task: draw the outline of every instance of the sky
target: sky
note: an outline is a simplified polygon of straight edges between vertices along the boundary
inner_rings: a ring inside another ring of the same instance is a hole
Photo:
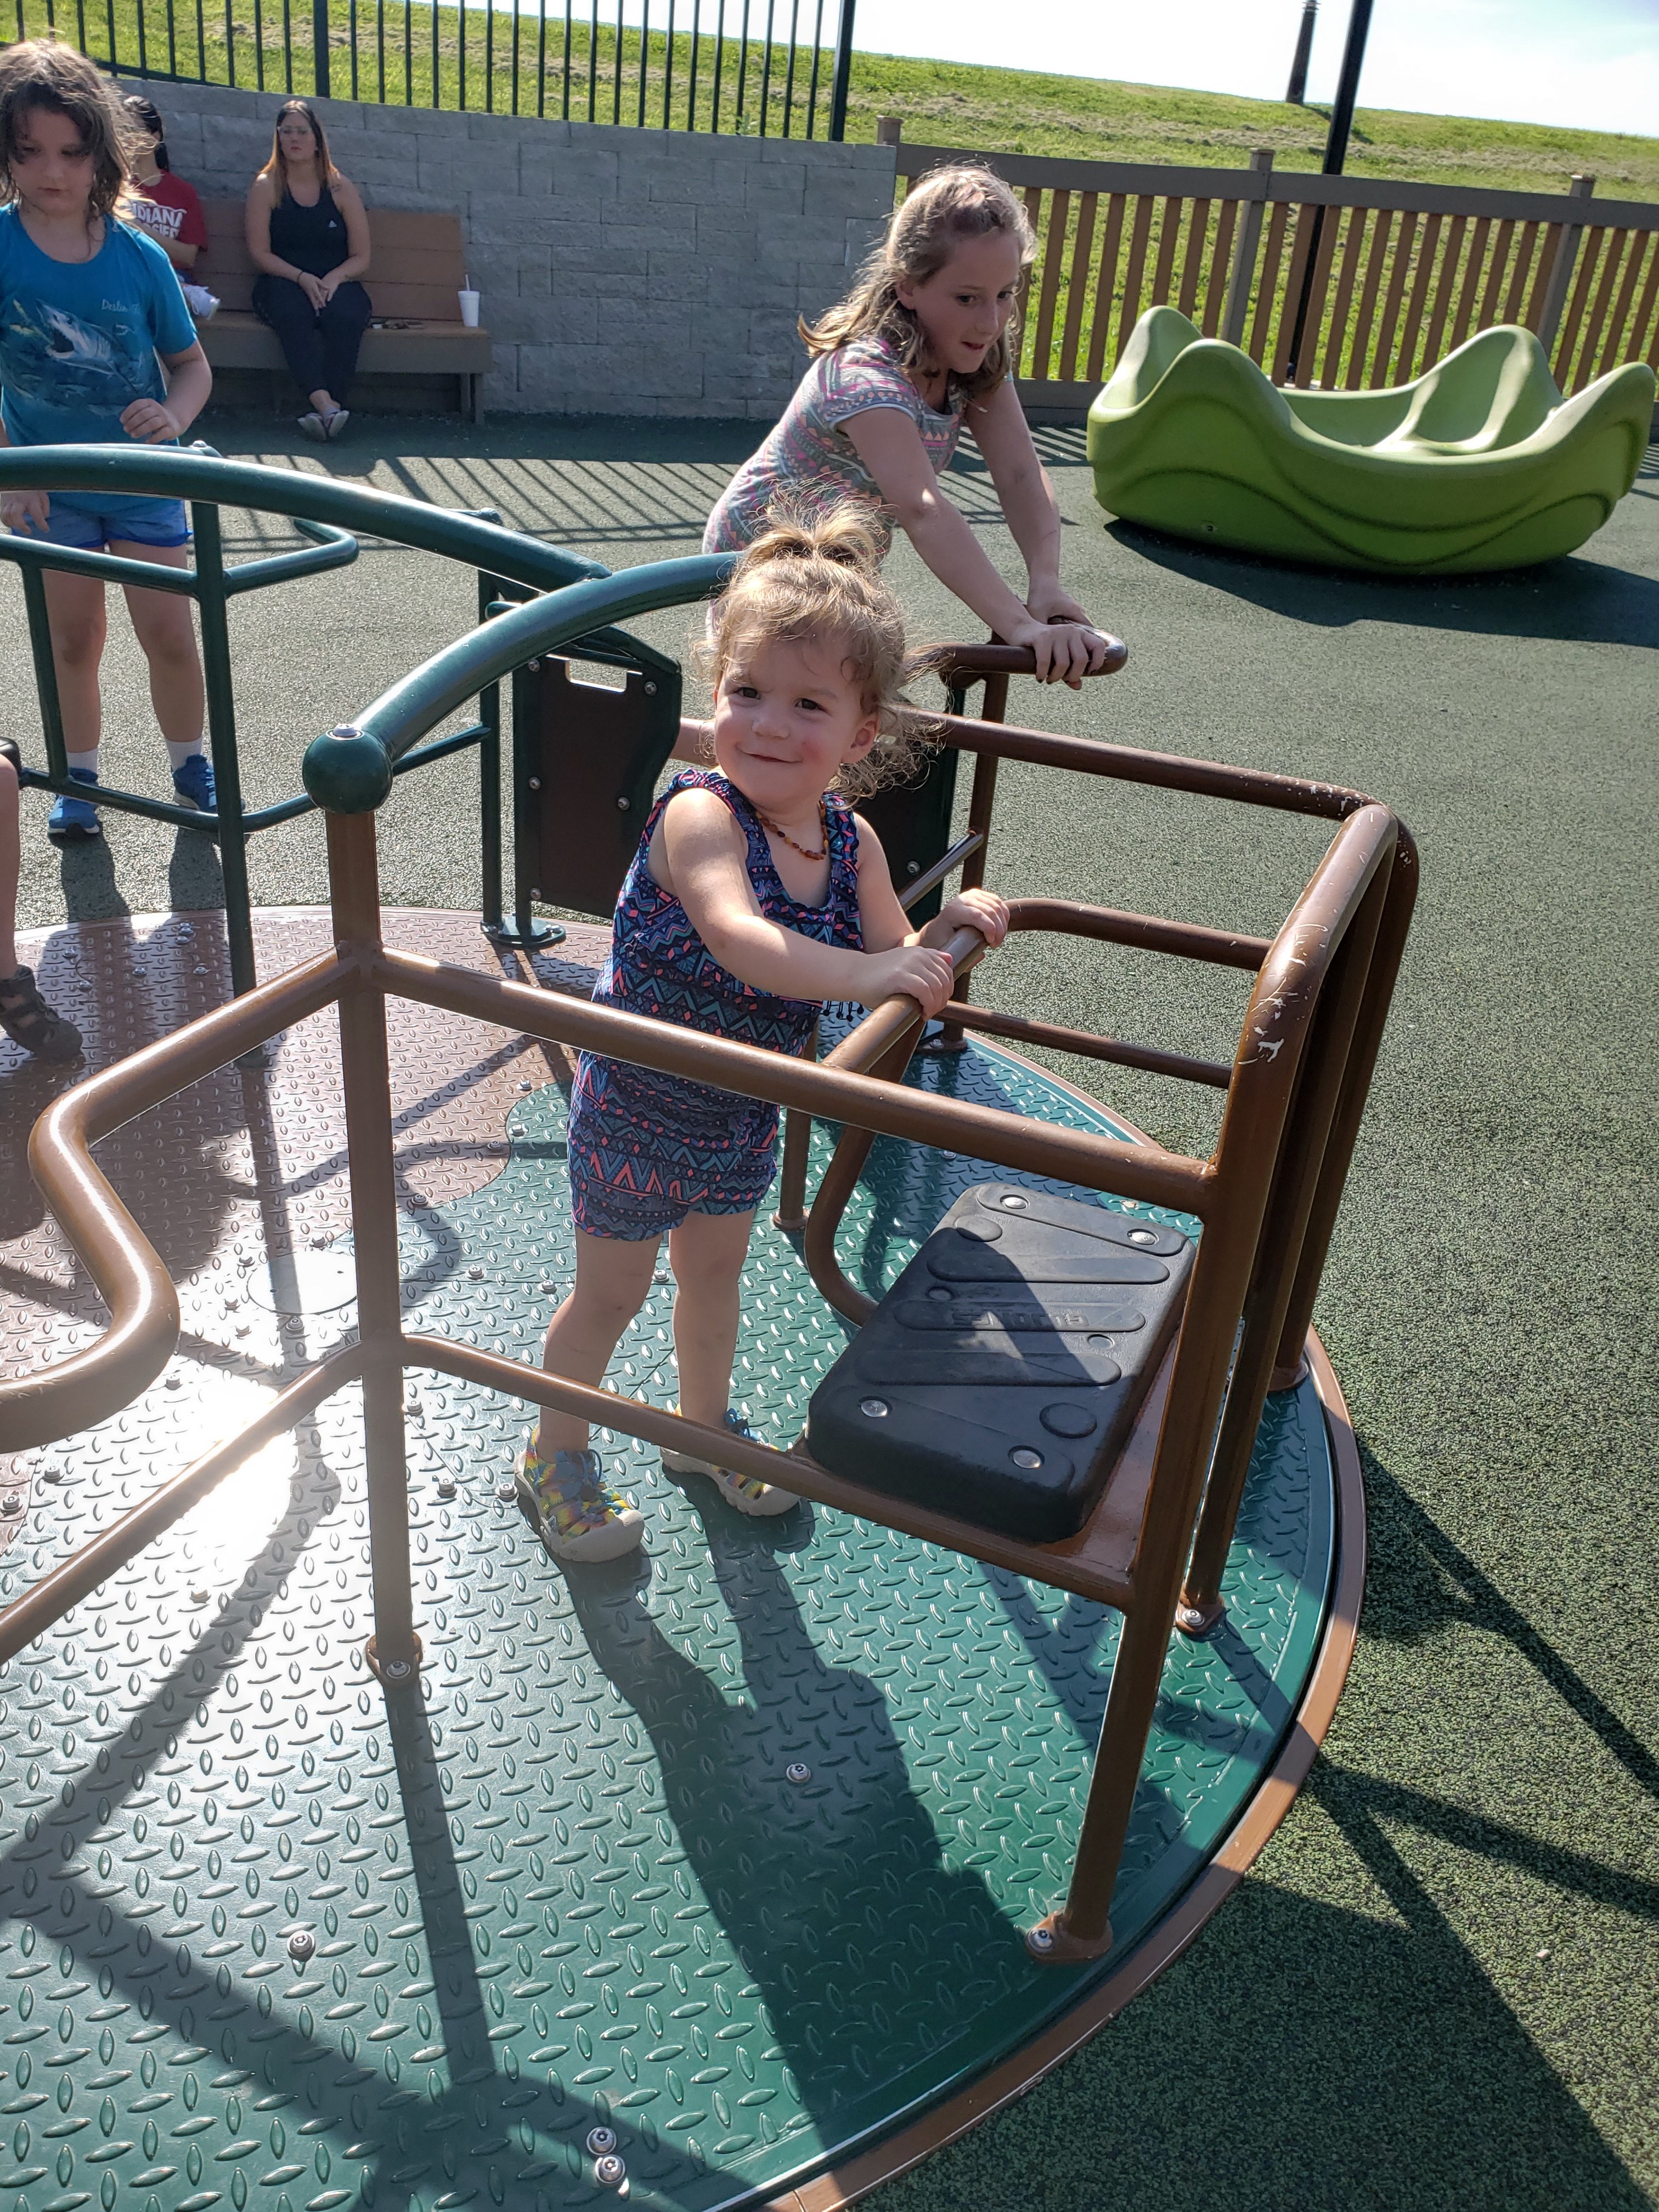
[[[1659,0],[1376,0],[1359,94],[1359,105],[1659,136]],[[854,46],[869,52],[917,55],[1282,100],[1304,3],[1300,0],[1019,0],[1020,39],[1010,39],[1011,0],[857,0]],[[1328,103],[1334,88],[1346,33],[1349,0],[1321,0],[1308,88],[1310,100]]]

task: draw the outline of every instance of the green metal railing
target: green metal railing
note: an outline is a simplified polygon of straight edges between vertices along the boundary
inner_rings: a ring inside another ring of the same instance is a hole
[[[540,592],[610,575],[601,565],[503,529],[495,520],[288,471],[226,461],[208,452],[76,446],[0,451],[0,490],[37,489],[157,495],[191,502],[196,566],[185,570],[54,545],[15,535],[0,536],[0,556],[21,568],[47,766],[23,768],[21,782],[48,792],[87,795],[69,771],[47,607],[46,573],[52,569],[191,598],[199,610],[210,755],[217,788],[217,811],[207,812],[100,784],[97,805],[215,836],[220,847],[233,990],[240,996],[256,984],[246,860],[247,838],[314,810],[304,790],[257,809],[244,805],[228,612],[231,600],[246,592],[330,572],[356,561],[358,534],[374,536],[466,564],[477,571],[479,621],[512,586]],[[479,753],[480,908],[484,930],[508,942],[515,938],[501,911],[500,675],[515,665],[509,656],[495,673],[463,686],[443,712],[447,716],[476,694],[478,711],[471,722],[405,751],[396,763],[399,775],[474,747]],[[234,566],[224,562],[220,510],[226,507],[289,518],[311,544]],[[603,629],[592,641],[599,650],[629,647],[622,634]],[[490,627],[516,637],[512,616]]]

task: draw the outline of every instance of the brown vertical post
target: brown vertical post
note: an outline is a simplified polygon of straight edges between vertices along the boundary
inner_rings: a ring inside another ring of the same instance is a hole
[[[374,1626],[366,1650],[369,1667],[387,1689],[409,1686],[417,1680],[422,1645],[413,1629],[402,1375],[401,1299],[385,999],[383,994],[361,975],[348,985],[340,1002],[339,1015],[361,1343]],[[364,961],[381,945],[375,826],[373,814],[326,814],[332,915],[337,946],[343,957]]]
[[[786,1109],[778,1206],[773,1216],[773,1225],[787,1233],[799,1232],[805,1228],[805,1194],[813,1117],[799,1109]],[[801,1056],[814,1061],[817,1057],[819,1030],[816,1022]]]
[[[1253,1281],[1176,1623],[1195,1637],[1212,1630],[1223,1613],[1219,1589],[1335,1113],[1338,1109],[1389,882],[1381,871],[1333,962],[1307,1045],[1290,1119],[1283,1135]]]
[[[1291,1388],[1296,1381],[1330,1239],[1356,1143],[1412,917],[1419,878],[1417,848],[1403,823],[1399,829],[1389,884],[1346,1071],[1342,1093],[1334,1113],[1269,1389]]]
[[[983,887],[999,764],[996,756],[984,752],[976,757],[969,801],[968,830],[980,835],[981,842],[964,862],[959,881],[963,890]],[[1000,724],[1005,720],[1009,678],[1006,674],[994,673],[985,676],[981,720]],[[940,1050],[958,1051],[963,1048],[964,1033],[959,1023],[945,1022],[938,1041]],[[962,1001],[969,998],[971,977],[965,973],[958,979],[955,995]]]

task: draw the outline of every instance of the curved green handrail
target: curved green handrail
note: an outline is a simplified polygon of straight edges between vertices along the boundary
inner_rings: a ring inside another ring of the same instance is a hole
[[[538,655],[552,653],[615,622],[709,597],[730,574],[732,555],[691,556],[569,585],[490,620],[447,647],[392,687],[349,724],[313,741],[305,755],[303,775],[307,791],[319,805],[340,814],[372,811],[390,791],[393,763],[467,698]]]
[[[250,812],[242,804],[227,609],[231,598],[253,589],[345,565],[356,557],[358,535],[370,535],[462,563],[478,572],[482,601],[504,581],[541,594],[609,578],[603,565],[501,527],[497,521],[299,471],[227,460],[210,449],[109,445],[15,447],[0,451],[0,491],[34,489],[170,497],[191,502],[197,544],[194,566],[175,570],[18,536],[0,537],[0,554],[21,569],[46,740],[48,770],[24,769],[25,783],[59,793],[76,789],[66,760],[45,591],[46,572],[56,568],[187,597],[199,608],[209,732],[218,789],[218,808],[209,815],[143,794],[101,787],[98,804],[214,836],[219,844],[234,991],[251,988],[256,975],[246,850],[247,836],[307,811],[315,802],[303,793]],[[501,906],[499,711],[489,678],[481,678],[478,717],[466,730],[449,732],[416,752],[404,745],[399,773],[474,744],[479,748],[481,904],[487,930],[505,931]],[[228,568],[223,558],[219,513],[226,506],[291,519],[303,536],[324,542]]]
[[[113,446],[19,447],[0,451],[0,490],[40,489],[156,495],[271,513],[392,539],[544,591],[611,574],[603,565],[505,529],[398,495],[365,489],[293,470],[269,468],[185,449]]]

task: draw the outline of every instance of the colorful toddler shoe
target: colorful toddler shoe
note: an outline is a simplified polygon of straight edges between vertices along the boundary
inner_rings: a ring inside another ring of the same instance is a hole
[[[216,812],[216,790],[213,768],[204,753],[197,753],[187,757],[173,774],[173,781],[175,793],[203,812]]]
[[[724,1498],[738,1511],[752,1517],[774,1517],[788,1512],[799,1502],[796,1495],[780,1486],[724,1468],[693,1455],[663,1449],[660,1460],[665,1471],[676,1474],[697,1474],[713,1478]],[[746,1441],[759,1442],[745,1419],[728,1407],[725,1416],[725,1427]]]
[[[556,1559],[593,1563],[614,1559],[637,1547],[642,1540],[645,1521],[632,1502],[619,1496],[605,1482],[599,1455],[591,1450],[575,1454],[558,1450],[550,1463],[538,1451],[532,1436],[515,1468],[515,1486],[520,1500],[535,1521],[545,1549]]]
[[[0,979],[0,1029],[16,1043],[45,1062],[68,1062],[80,1056],[82,1039],[75,1025],[52,1010],[40,994],[33,970],[21,965],[13,975]]]
[[[53,842],[64,843],[90,840],[102,835],[97,809],[88,801],[68,794],[58,794],[48,817],[47,835]],[[70,771],[74,781],[95,788],[100,779],[95,770],[76,769]]]

